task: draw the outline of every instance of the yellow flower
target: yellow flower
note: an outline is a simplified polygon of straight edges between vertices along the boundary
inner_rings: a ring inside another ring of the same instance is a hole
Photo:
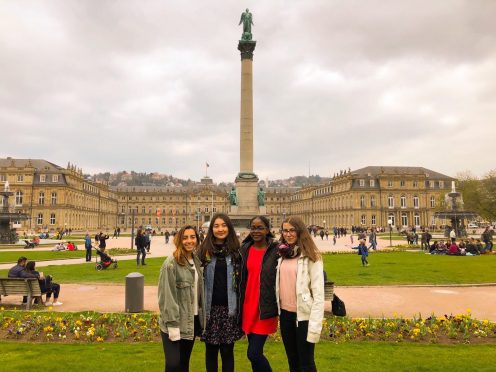
[[[96,338],[96,341],[98,342],[102,342],[105,340],[103,338],[99,336],[99,337]]]

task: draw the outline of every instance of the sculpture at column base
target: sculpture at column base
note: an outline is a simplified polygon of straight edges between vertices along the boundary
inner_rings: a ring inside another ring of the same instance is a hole
[[[253,60],[253,53],[256,46],[256,41],[246,40],[240,40],[238,44],[238,49],[241,53],[241,59],[248,59]]]
[[[239,172],[236,178],[236,181],[243,180],[243,181],[250,180],[254,180],[258,182],[258,178],[256,174],[252,172]]]

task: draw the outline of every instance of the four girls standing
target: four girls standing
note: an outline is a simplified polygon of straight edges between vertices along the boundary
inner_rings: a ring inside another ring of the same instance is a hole
[[[272,371],[270,364],[262,352],[268,335],[276,332],[279,314],[281,334],[286,352],[290,371],[316,371],[314,359],[314,347],[320,336],[324,310],[324,284],[322,259],[304,224],[300,219],[292,217],[285,220],[282,226],[281,242],[274,241],[269,220],[263,216],[254,217],[250,222],[250,233],[240,246],[233,224],[227,215],[219,213],[213,216],[205,241],[198,250],[199,235],[192,226],[184,226],[175,237],[176,252],[164,262],[160,272],[159,287],[160,326],[166,360],[165,371],[189,371],[189,360],[196,336],[200,336],[206,345],[205,363],[207,372],[218,371],[218,355],[220,350],[223,372],[234,371],[234,343],[245,333],[248,339],[247,355],[253,370],[259,372]]]

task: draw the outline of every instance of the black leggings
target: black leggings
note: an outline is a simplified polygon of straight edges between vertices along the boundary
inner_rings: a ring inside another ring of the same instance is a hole
[[[189,372],[189,366],[190,358],[194,344],[194,340],[189,340],[181,339],[177,341],[171,341],[168,334],[164,333],[161,330],[161,335],[163,344],[163,348],[165,357],[165,372]]]
[[[272,372],[270,365],[266,357],[264,356],[263,351],[264,345],[268,335],[263,335],[251,333],[247,335],[249,346],[248,344],[247,356],[250,361],[254,372]]]
[[[309,321],[301,321],[297,322],[297,317],[295,312],[291,312],[281,309],[280,320],[280,330],[286,353],[288,359],[289,369],[290,372],[312,372],[317,371],[314,359],[314,354],[315,344],[311,343],[307,341],[308,325]]]
[[[60,291],[60,285],[52,282],[51,285],[51,289],[46,294],[46,301],[47,301],[51,298],[52,292],[55,300],[58,299]]]
[[[205,360],[206,364],[206,372],[218,372],[218,354],[220,350],[222,362],[222,372],[234,372],[234,343],[228,344],[222,344],[218,345],[206,343],[205,342],[206,348]]]

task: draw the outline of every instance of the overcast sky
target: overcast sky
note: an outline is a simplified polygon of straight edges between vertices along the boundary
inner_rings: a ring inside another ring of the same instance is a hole
[[[452,176],[468,169],[480,176],[495,168],[496,110],[496,0],[439,1],[423,0],[332,1],[328,0],[260,1],[70,0],[48,1],[0,0],[0,157],[42,158],[63,166],[69,161],[87,172],[130,170],[146,172],[154,171],[199,180],[205,173],[205,162],[210,163],[209,174],[215,182],[233,181],[239,169],[240,57],[237,45],[243,29],[238,25],[242,11],[248,6],[254,17],[253,37],[257,42],[254,58],[254,167],[260,178],[274,179],[310,173],[328,176],[341,169],[355,169],[370,165],[399,165],[422,166]]]

